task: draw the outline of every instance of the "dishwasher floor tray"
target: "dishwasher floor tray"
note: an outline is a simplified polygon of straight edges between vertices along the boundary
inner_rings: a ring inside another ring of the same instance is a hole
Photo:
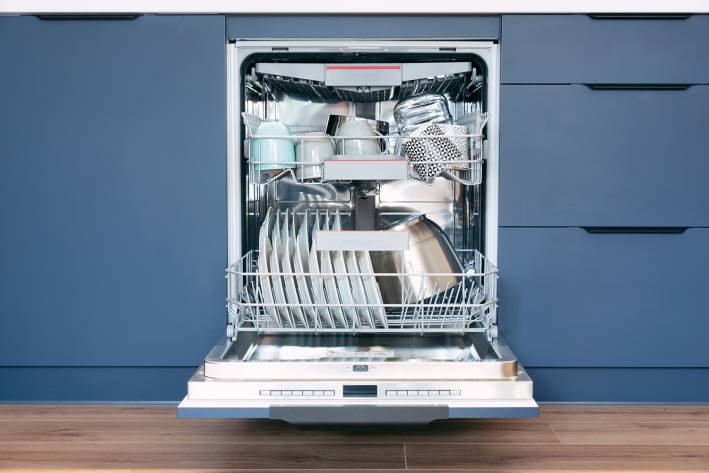
[[[505,344],[497,341],[488,342],[482,333],[421,335],[321,334],[305,333],[262,335],[252,332],[240,333],[237,341],[221,343],[214,347],[204,361],[204,375],[209,378],[266,380],[277,379],[350,379],[354,374],[359,379],[494,379],[515,377],[517,373],[517,359]]]

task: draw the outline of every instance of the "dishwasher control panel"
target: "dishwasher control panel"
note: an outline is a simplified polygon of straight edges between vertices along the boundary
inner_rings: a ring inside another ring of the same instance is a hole
[[[458,397],[462,394],[461,390],[453,387],[439,386],[430,387],[399,385],[388,384],[381,387],[375,384],[345,384],[329,389],[296,389],[292,388],[270,389],[259,389],[259,397],[294,399],[292,398],[350,398],[425,398]]]
[[[335,397],[335,390],[260,390],[260,396],[265,397],[286,397],[290,398],[295,397]]]
[[[386,397],[438,397],[461,396],[461,390],[455,389],[443,389],[439,390],[386,390]]]

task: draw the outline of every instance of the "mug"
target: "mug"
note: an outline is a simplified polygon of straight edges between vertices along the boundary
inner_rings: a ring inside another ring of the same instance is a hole
[[[299,139],[296,137],[297,142],[296,147],[296,161],[298,162],[295,173],[297,179],[318,179],[322,177],[322,171],[321,164],[326,160],[335,154],[335,145],[332,139],[325,132],[313,132],[302,134],[307,139]]]
[[[265,121],[256,128],[256,137],[252,138],[251,161],[256,164],[255,169],[259,171],[291,168],[295,167],[295,143],[291,137],[291,133],[286,125],[278,121]],[[285,138],[269,138],[271,136],[287,137]]]
[[[380,154],[381,151],[378,138],[370,139],[363,138],[345,139],[337,140],[337,153],[341,155],[367,155]],[[336,136],[369,137],[376,137],[380,135],[364,120],[353,120],[341,124],[337,130]]]

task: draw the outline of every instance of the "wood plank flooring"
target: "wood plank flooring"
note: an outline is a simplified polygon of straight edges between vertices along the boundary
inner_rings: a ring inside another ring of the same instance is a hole
[[[35,405],[0,405],[0,473],[42,471],[121,473],[174,472],[184,473],[277,472],[335,471],[339,473],[424,471],[431,472],[568,472],[709,471],[709,407],[673,407],[543,406],[539,419],[436,422],[424,427],[315,428],[299,429],[282,422],[221,420],[176,420],[174,407],[157,406]]]

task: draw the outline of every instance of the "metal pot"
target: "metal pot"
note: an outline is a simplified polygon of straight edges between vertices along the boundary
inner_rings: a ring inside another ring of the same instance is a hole
[[[452,124],[452,119],[445,96],[438,94],[425,94],[407,98],[398,102],[395,107],[393,113],[401,135],[409,135],[423,125],[432,123],[441,124]]]
[[[382,229],[392,231],[407,231],[409,235],[409,249],[404,251],[393,251],[371,252],[371,259],[375,273],[398,273],[398,276],[377,276],[384,304],[413,304],[433,297],[460,283],[462,279],[463,267],[450,242],[441,228],[423,215],[411,217]],[[440,275],[431,273],[456,273]]]

